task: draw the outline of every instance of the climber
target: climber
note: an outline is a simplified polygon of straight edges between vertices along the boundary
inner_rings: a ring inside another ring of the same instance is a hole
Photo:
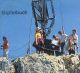
[[[3,36],[3,44],[1,46],[3,50],[3,57],[6,57],[8,60],[8,52],[9,44],[7,38],[8,37]]]
[[[61,54],[64,54],[64,49],[65,43],[67,39],[68,35],[65,34],[61,31],[58,32],[58,33],[60,36],[60,41],[61,39],[60,44],[61,50]]]
[[[37,27],[35,35],[35,40],[36,48],[36,52],[40,53],[43,52],[43,49],[41,48],[44,44],[43,32],[42,32],[41,28]]]
[[[59,37],[58,37],[55,35],[53,35],[53,39],[51,43],[56,47],[57,45],[59,48],[60,41]]]
[[[68,48],[69,54],[75,54],[76,51],[78,47],[78,35],[76,33],[76,29],[74,29],[73,28],[72,33],[69,37],[69,50]]]
[[[60,38],[55,35],[53,35],[53,39],[51,43],[53,47],[54,52],[55,50],[58,51],[59,51],[60,43]]]

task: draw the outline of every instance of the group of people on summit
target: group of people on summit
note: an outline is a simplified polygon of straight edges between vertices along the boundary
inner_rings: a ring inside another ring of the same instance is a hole
[[[69,36],[64,33],[63,31],[59,31],[58,34],[60,36],[54,35],[53,36],[53,40],[52,38],[51,42],[49,42],[50,43],[46,45],[51,45],[50,44],[52,45],[52,48],[48,49],[48,47],[45,49],[48,50],[47,52],[51,51],[49,50],[54,51],[58,51],[59,53],[59,50],[61,54],[68,54],[66,53],[71,54],[75,54],[77,52],[78,48],[78,35],[76,33],[76,29],[73,29],[71,35],[69,35]],[[46,38],[45,33],[41,28],[37,27],[35,34],[35,38],[36,52],[41,53],[43,53],[45,48],[46,44],[44,44],[48,42],[46,40],[45,42]],[[8,52],[9,44],[7,39],[8,38],[4,36],[3,39],[3,44],[1,46],[3,49],[3,56],[8,58]]]
[[[68,36],[68,35],[65,34],[63,31],[60,31],[58,33],[59,36],[56,35],[53,35],[53,38],[50,43],[51,43],[52,47],[50,50],[52,50],[55,51],[56,50],[56,51],[60,51],[61,52],[61,54],[75,54],[78,49],[78,35],[76,34],[76,29],[73,29],[71,35]],[[37,27],[36,32],[35,32],[35,43],[37,46],[36,49],[39,54],[40,52],[44,51],[44,48],[45,48],[45,38],[44,38],[44,34],[41,28]],[[43,48],[42,47],[43,46]],[[47,48],[48,49],[48,48]],[[42,50],[43,49],[43,50]]]

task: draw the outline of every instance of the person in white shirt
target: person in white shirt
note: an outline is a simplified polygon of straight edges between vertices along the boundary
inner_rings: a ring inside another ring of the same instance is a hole
[[[61,42],[60,40],[61,50],[61,54],[64,54],[64,49],[65,43],[67,39],[68,35],[65,34],[60,31],[57,33],[61,36],[60,37]]]
[[[53,35],[53,39],[51,43],[54,47],[55,50],[59,50],[59,46],[60,42],[59,36],[58,38],[56,35]]]
[[[51,42],[52,46],[52,50],[55,50],[53,51],[54,53],[53,54],[58,56],[59,55],[61,54],[59,52],[60,48],[59,50],[60,44],[60,38],[58,36],[54,35],[53,36],[53,40]]]
[[[78,35],[76,33],[76,29],[74,29],[73,28],[72,33],[69,37],[69,51],[68,49],[69,53],[70,54],[75,54],[75,52],[78,47]]]

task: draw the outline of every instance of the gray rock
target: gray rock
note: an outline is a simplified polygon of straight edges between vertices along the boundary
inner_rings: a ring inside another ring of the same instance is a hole
[[[0,73],[15,73],[15,70],[14,65],[10,64],[9,63],[7,59],[5,58],[7,57],[0,57]]]
[[[73,55],[61,56],[55,57],[57,56],[52,56],[45,54],[35,54],[37,53],[30,55],[31,56],[26,56],[23,58],[16,59],[14,63],[16,65],[14,66],[18,68],[16,68],[16,73],[75,73],[73,72],[79,73],[80,69],[80,65],[78,68],[77,64],[79,64],[79,60],[80,62],[78,55]]]
[[[42,54],[38,54],[34,53],[34,54],[19,58],[18,58],[9,64],[8,60],[6,58],[2,57],[0,57],[0,73],[80,73],[80,59],[78,55],[70,55],[64,56],[66,55],[62,56],[59,56],[55,57],[57,56],[48,55],[44,53]]]

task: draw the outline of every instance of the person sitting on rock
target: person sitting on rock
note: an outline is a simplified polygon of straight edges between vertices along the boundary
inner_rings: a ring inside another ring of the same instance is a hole
[[[52,43],[55,47],[59,47],[60,41],[59,37],[58,37],[55,35],[53,35],[53,38]]]
[[[58,37],[55,35],[53,35],[53,39],[51,43],[53,47],[53,50],[55,50],[59,51],[60,44],[60,40],[59,37]]]

